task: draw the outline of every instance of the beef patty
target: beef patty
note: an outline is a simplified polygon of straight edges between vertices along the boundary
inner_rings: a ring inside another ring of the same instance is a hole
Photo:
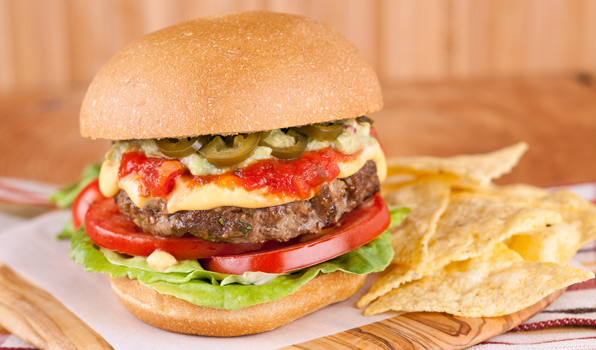
[[[169,214],[164,212],[166,202],[162,199],[158,199],[150,206],[144,209],[137,207],[123,190],[118,193],[116,199],[120,212],[130,218],[146,232],[159,236],[178,237],[189,234],[214,242],[226,242],[238,244],[264,242],[269,240],[286,241],[303,234],[318,232],[323,228],[337,222],[343,214],[352,210],[379,190],[379,182],[374,161],[368,161],[359,171],[347,178],[333,180],[331,183],[322,185],[317,195],[311,199],[262,208],[247,208],[227,206],[215,208],[210,210],[182,211]]]

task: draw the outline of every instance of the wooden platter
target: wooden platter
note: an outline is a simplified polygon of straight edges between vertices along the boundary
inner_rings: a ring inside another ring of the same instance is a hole
[[[316,350],[323,349],[389,349],[412,350],[449,350],[462,349],[479,343],[516,327],[544,309],[562,295],[564,291],[563,289],[548,296],[537,303],[516,313],[500,317],[472,318],[458,317],[442,313],[407,313],[361,327],[356,328],[329,336],[316,339],[284,348],[285,350],[302,349]]]
[[[108,350],[113,348],[98,334],[47,292],[29,282],[1,262],[0,263],[0,312],[0,325],[24,340],[41,349],[81,350],[86,349]]]

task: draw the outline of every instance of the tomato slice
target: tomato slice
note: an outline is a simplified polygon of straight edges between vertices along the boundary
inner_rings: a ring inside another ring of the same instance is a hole
[[[317,264],[356,249],[377,237],[388,227],[390,220],[389,212],[380,195],[376,195],[368,201],[351,212],[343,216],[337,225],[330,227],[315,235],[302,235],[284,243],[269,241],[264,243],[248,244],[214,243],[189,235],[178,238],[167,238],[154,236],[143,232],[133,221],[119,212],[117,206],[112,198],[102,200],[97,202],[90,207],[85,218],[85,228],[88,236],[98,246],[130,255],[139,256],[149,256],[154,250],[162,250],[171,254],[179,260],[201,259],[201,263],[207,270],[229,274],[242,274],[247,271],[258,271],[270,273],[285,273]]]
[[[95,202],[106,198],[101,192],[99,188],[99,183],[97,179],[95,179],[84,188],[77,196],[73,204],[72,209],[72,217],[73,225],[75,229],[77,228],[84,222],[85,216],[90,206]]]
[[[214,243],[189,235],[178,238],[167,238],[154,236],[143,232],[132,220],[120,213],[113,198],[98,201],[90,207],[85,218],[85,230],[90,239],[99,246],[108,249],[135,256],[148,256],[156,250],[166,251],[179,260],[187,260],[204,258],[219,254],[237,254],[249,251],[254,251],[262,248],[265,243],[248,244]]]
[[[390,222],[390,215],[387,207],[381,197],[377,194],[367,202],[344,216],[340,221],[340,226],[321,236],[311,240],[286,245],[281,247],[237,255],[215,256],[201,261],[202,266],[208,270],[222,273],[240,275],[247,271],[257,271],[271,273],[284,273],[300,269],[323,262],[353,250],[371,241],[386,230]]]

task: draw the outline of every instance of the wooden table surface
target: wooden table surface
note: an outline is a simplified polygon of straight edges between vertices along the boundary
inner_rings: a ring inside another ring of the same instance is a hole
[[[523,182],[538,185],[546,185],[596,180],[596,85],[588,76],[523,79],[395,85],[384,88],[385,106],[382,111],[372,114],[380,138],[389,157],[399,155],[433,155],[442,156],[490,151],[523,140],[529,143],[530,149],[514,172],[501,179],[500,183]],[[109,145],[109,141],[82,139],[78,131],[78,113],[85,89],[69,91],[43,92],[23,92],[0,94],[0,176],[32,179],[58,184],[76,180],[85,164],[101,159]]]
[[[501,80],[408,84],[385,87],[385,109],[371,116],[388,157],[400,155],[426,155],[447,156],[465,153],[486,152],[521,141],[527,141],[531,148],[514,171],[500,179],[500,183],[524,182],[536,185],[565,184],[596,180],[596,85],[588,75]],[[78,134],[78,112],[85,89],[67,91],[20,92],[0,94],[0,176],[21,178],[61,184],[76,180],[85,164],[100,160],[109,146],[109,141],[103,140],[96,141],[81,139]],[[39,209],[33,208],[21,208],[20,213],[27,215]],[[0,206],[0,211],[7,207]]]

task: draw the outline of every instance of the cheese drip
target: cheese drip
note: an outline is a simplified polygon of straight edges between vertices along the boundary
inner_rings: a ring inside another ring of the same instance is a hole
[[[304,199],[295,196],[275,194],[271,194],[266,187],[250,191],[243,188],[231,188],[220,186],[216,183],[209,183],[202,186],[191,185],[191,180],[180,176],[176,181],[174,188],[165,199],[167,212],[172,213],[183,210],[208,210],[222,206],[234,206],[248,208],[270,207]],[[132,175],[122,179],[118,179],[118,172],[119,164],[106,160],[102,165],[99,180],[100,190],[105,197],[114,197],[120,190],[124,190],[135,204],[142,209],[156,198],[142,196],[140,192],[140,177]],[[340,169],[339,178],[346,178],[356,173],[369,160],[375,161],[377,168],[377,175],[382,183],[387,173],[387,166],[384,154],[379,144],[375,143],[363,149],[359,156],[351,160],[337,163]],[[313,191],[310,198],[315,196],[317,192]]]

